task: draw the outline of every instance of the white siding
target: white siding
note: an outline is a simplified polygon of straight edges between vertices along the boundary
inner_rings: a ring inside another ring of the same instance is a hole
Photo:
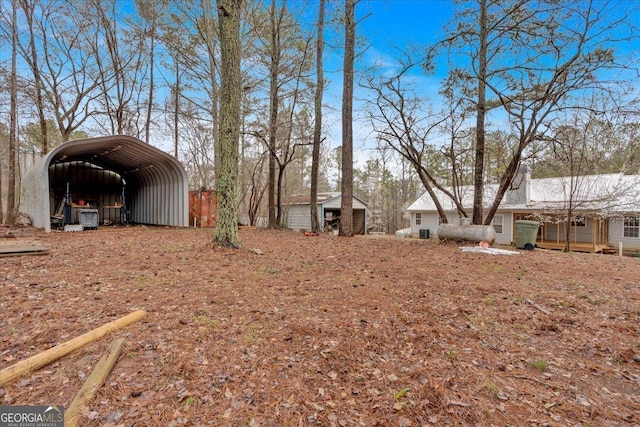
[[[411,236],[417,238],[421,229],[426,229],[430,230],[430,238],[437,238],[437,232],[440,221],[439,215],[435,212],[427,212],[425,211],[419,212],[411,212]],[[513,229],[512,212],[508,211],[498,213],[503,216],[503,234],[496,234],[496,244],[510,245],[513,240]],[[458,216],[457,212],[446,212],[447,219],[450,224],[459,224],[460,220]],[[421,225],[416,224],[416,213],[421,213]]]
[[[496,216],[500,216],[502,219],[502,229],[500,233],[496,230],[496,238],[494,243],[497,244],[508,245],[512,243],[512,233],[513,229],[512,216],[511,212],[498,212],[494,217],[494,222]]]
[[[496,237],[495,244],[510,245],[513,243],[514,239],[513,235],[514,229],[513,212],[509,211],[500,211],[499,214],[503,216],[503,232],[500,234],[496,233]]]
[[[412,237],[419,237],[419,233],[421,229],[426,229],[430,230],[430,238],[437,238],[437,230],[439,222],[439,217],[437,213],[427,212],[420,212],[422,217],[420,225],[416,225],[416,212],[411,212],[411,233]]]
[[[622,241],[623,250],[640,250],[640,238],[627,238],[623,237],[623,219],[611,219],[609,223],[609,244],[614,247],[617,248]]]
[[[337,196],[322,203],[323,207],[326,209],[341,209],[341,196]],[[352,207],[355,211],[355,209],[366,209],[366,205],[354,197],[352,200]]]
[[[293,205],[288,208],[287,217],[287,227],[291,229],[298,230],[311,230],[310,211],[310,205]]]

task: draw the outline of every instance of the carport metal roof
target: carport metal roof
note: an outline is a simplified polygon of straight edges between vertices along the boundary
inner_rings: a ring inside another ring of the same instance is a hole
[[[54,163],[76,162],[86,162],[120,174],[129,183],[135,183],[134,196],[135,212],[132,212],[132,221],[139,223],[178,226],[188,226],[188,181],[186,171],[179,161],[163,151],[132,137],[119,135],[71,141],[58,146],[32,166],[23,177],[21,181],[22,188],[20,207],[21,212],[30,216],[34,226],[50,231],[49,167]]]

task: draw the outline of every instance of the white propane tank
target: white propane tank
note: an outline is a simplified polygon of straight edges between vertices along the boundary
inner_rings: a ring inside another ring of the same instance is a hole
[[[486,242],[490,244],[494,243],[496,236],[494,227],[490,225],[464,225],[442,224],[439,225],[437,234],[439,239],[457,240],[461,240],[475,242]]]

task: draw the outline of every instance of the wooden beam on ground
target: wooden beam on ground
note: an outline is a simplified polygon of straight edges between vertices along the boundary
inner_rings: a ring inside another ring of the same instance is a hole
[[[89,343],[96,340],[109,333],[122,328],[143,318],[147,313],[142,310],[138,310],[118,319],[108,323],[82,335],[28,358],[0,371],[0,385],[8,382],[20,376],[25,373],[32,372],[56,360]]]
[[[64,414],[65,420],[64,427],[75,427],[79,425],[81,417],[81,410],[86,404],[94,398],[99,388],[101,388],[106,378],[113,368],[121,352],[125,342],[124,338],[120,338],[113,341],[103,356],[94,368],[90,375],[85,382]]]
[[[45,255],[49,253],[49,249],[40,242],[30,239],[24,239],[19,238],[15,239],[0,239],[0,257],[30,255]]]

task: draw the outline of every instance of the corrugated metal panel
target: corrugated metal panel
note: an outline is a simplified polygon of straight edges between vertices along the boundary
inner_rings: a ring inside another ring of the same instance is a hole
[[[215,195],[212,191],[204,190],[198,190],[189,192],[189,225],[192,226],[213,228],[215,225],[217,214],[217,199]]]
[[[110,136],[83,140],[72,141],[57,147],[32,167],[22,179],[21,207],[23,212],[30,216],[35,226],[50,230],[50,206],[49,169],[50,165],[78,162],[84,162],[116,173],[122,177],[126,183],[127,209],[130,213],[132,221],[137,223],[178,226],[188,226],[188,182],[186,173],[179,161],[168,154],[135,138],[127,136]]]

